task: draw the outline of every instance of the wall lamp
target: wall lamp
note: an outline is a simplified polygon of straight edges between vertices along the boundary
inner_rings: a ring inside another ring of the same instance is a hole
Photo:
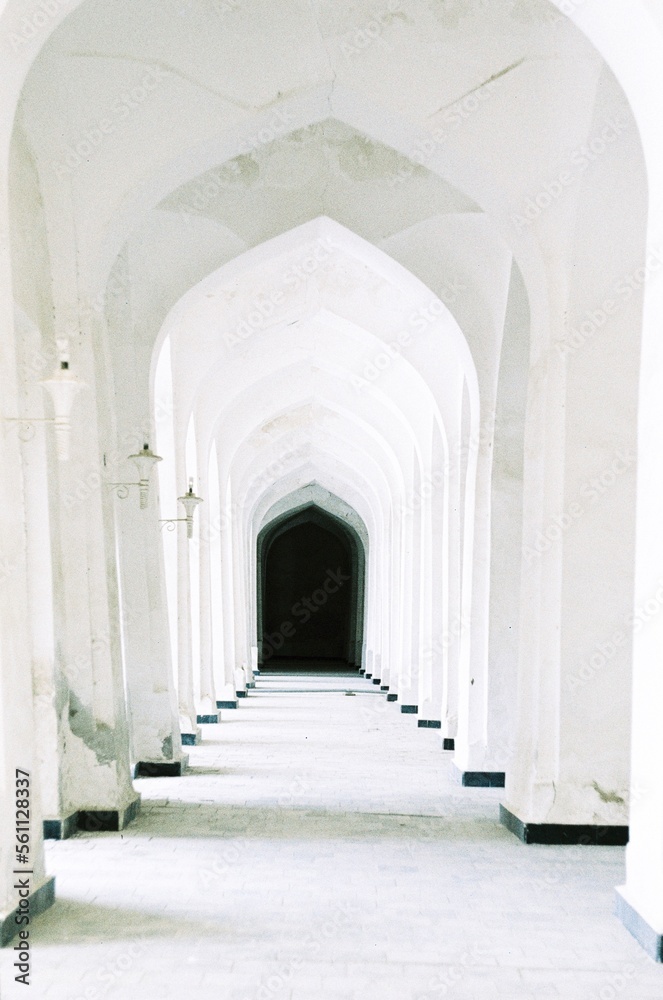
[[[161,519],[160,523],[166,526],[168,531],[174,531],[176,523],[186,523],[187,527],[187,539],[193,538],[193,520],[196,507],[204,501],[193,492],[193,478],[189,478],[188,486],[188,490],[183,496],[178,497],[178,501],[183,505],[186,514],[186,518]]]
[[[149,494],[149,481],[152,470],[156,464],[162,460],[161,456],[154,454],[151,450],[148,443],[145,443],[142,450],[136,454],[128,456],[128,459],[134,462],[138,469],[139,481],[127,483],[111,483],[107,484],[116,489],[117,496],[121,499],[128,497],[130,487],[135,486],[139,487],[139,499],[140,509],[147,509]]]
[[[68,461],[70,456],[71,423],[70,418],[75,398],[80,390],[87,386],[70,371],[68,360],[61,360],[57,371],[51,377],[39,381],[51,398],[54,417],[24,418],[4,418],[10,422],[18,423],[21,427],[19,434],[22,441],[29,441],[35,436],[34,425],[39,423],[54,424],[58,461]]]

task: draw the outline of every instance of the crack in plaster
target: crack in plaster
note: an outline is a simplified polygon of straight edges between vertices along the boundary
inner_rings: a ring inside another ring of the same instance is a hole
[[[493,75],[481,83],[455,99],[449,103],[440,107],[428,117],[431,118],[453,107],[466,98],[499,79],[503,77],[510,72],[518,68],[525,63],[526,58],[524,57]]]
[[[261,109],[255,105],[235,99],[173,66],[156,59],[144,59],[124,54],[117,54],[98,52],[81,52],[73,51],[68,53],[69,58],[119,60],[125,62],[130,62],[151,67],[156,67],[163,72],[178,77],[188,83],[205,91],[242,110],[256,112]]]

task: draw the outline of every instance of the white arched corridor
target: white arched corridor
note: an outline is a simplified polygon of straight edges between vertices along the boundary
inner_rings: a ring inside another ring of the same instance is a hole
[[[164,905],[190,926],[196,893],[175,877],[168,900],[146,885],[132,910],[121,878],[95,912],[95,866],[112,873],[124,849],[141,857],[155,837],[152,874],[168,862],[164,841],[181,842],[187,879],[216,838],[238,840],[237,869],[213,879],[203,937],[221,934],[209,952],[236,977],[237,996],[280,995],[263,982],[304,918],[328,920],[333,893],[289,922],[251,981],[248,948],[224,935],[242,924],[242,887],[256,894],[252,862],[275,890],[265,910],[300,906],[304,880],[290,897],[285,872],[301,840],[325,870],[323,813],[338,836],[339,871],[350,881],[354,827],[363,847],[389,856],[357,890],[361,907],[385,893],[366,939],[357,913],[346,926],[359,936],[338,976],[326,942],[320,969],[278,986],[284,996],[352,996],[368,987],[357,970],[379,938],[382,956],[371,970],[374,996],[427,996],[439,971],[396,967],[399,938],[429,955],[439,932],[449,933],[471,868],[460,847],[500,869],[479,900],[491,949],[457,984],[458,995],[540,995],[541,939],[529,945],[517,919],[513,956],[485,910],[537,919],[536,899],[501,871],[521,858],[536,885],[574,886],[571,896],[546,898],[548,927],[566,921],[549,964],[557,971],[584,963],[586,995],[657,996],[659,970],[643,961],[626,977],[638,943],[657,963],[663,959],[663,781],[659,765],[663,700],[659,663],[663,600],[661,497],[663,238],[660,3],[646,0],[402,0],[380,13],[365,2],[234,0],[42,0],[31,7],[0,1],[0,43],[5,53],[0,212],[0,364],[2,368],[0,640],[0,873],[1,987],[16,988],[8,957],[16,940],[34,942],[33,984],[46,996],[65,996],[78,935],[124,943],[112,909],[124,910],[146,950],[101,994],[143,990],[162,940],[177,965],[204,963],[190,933],[148,916]],[[408,893],[423,893],[421,934],[408,937],[400,909],[416,924]],[[396,879],[392,894],[379,872],[410,869],[415,879]],[[601,937],[616,957],[602,965],[595,944]],[[249,924],[272,934],[251,902]],[[304,791],[288,790],[301,761]],[[29,859],[29,886],[14,884]],[[452,947],[439,964],[458,964]],[[207,832],[198,844],[197,813]]]

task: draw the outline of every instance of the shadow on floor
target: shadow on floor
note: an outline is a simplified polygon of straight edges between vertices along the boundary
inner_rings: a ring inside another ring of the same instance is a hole
[[[140,938],[182,937],[184,933],[194,938],[227,936],[236,940],[237,931],[233,924],[231,912],[225,920],[195,920],[175,914],[170,916],[123,907],[101,906],[93,902],[87,903],[63,898],[58,896],[53,906],[32,923],[30,931],[31,945],[43,947],[86,943],[98,946],[110,941],[132,940],[140,946]]]
[[[206,803],[173,801],[147,802],[136,820],[124,832],[125,839],[156,838],[224,838],[239,836],[265,841],[276,840],[322,841],[333,840],[410,840],[466,844],[469,850],[474,845],[501,840],[517,841],[499,822],[497,796],[494,805],[494,818],[468,811],[467,815],[414,815],[383,812],[335,811],[310,804],[293,805],[291,795],[275,795],[274,802],[259,806],[211,805]]]
[[[287,673],[304,674],[322,676],[328,676],[332,674],[338,676],[350,676],[359,677],[359,667],[351,666],[347,661],[332,659],[290,658],[274,656],[259,667],[260,675]]]

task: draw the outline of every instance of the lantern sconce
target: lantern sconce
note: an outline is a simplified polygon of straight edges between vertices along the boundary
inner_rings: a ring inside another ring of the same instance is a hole
[[[69,361],[61,358],[57,371],[50,377],[39,381],[48,393],[52,401],[54,417],[4,418],[9,421],[20,424],[19,437],[26,442],[34,437],[34,423],[54,424],[57,456],[59,461],[68,461],[70,457],[71,417],[74,401],[79,391],[87,386],[69,368]]]
[[[152,470],[156,464],[162,460],[161,456],[154,454],[151,450],[148,443],[145,443],[142,450],[136,454],[128,456],[128,459],[134,462],[138,469],[139,481],[127,483],[109,483],[108,485],[115,488],[117,496],[121,499],[127,498],[129,494],[129,488],[136,485],[139,489],[139,500],[140,510],[147,509],[149,494],[149,481]]]
[[[193,538],[193,520],[196,507],[204,501],[193,492],[193,478],[189,478],[188,487],[188,491],[178,499],[185,509],[186,518],[161,519],[160,524],[167,526],[167,530],[173,531],[177,523],[186,523],[187,527],[187,539]]]

